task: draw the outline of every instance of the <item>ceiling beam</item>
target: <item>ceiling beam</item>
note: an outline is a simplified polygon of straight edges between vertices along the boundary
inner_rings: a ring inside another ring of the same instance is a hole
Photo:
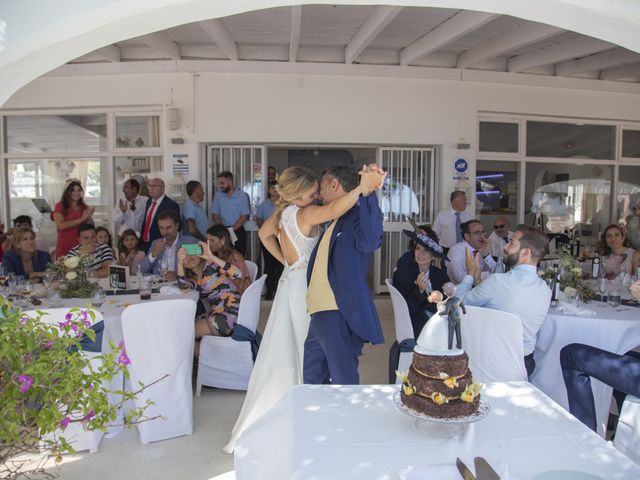
[[[640,62],[635,63],[624,66],[608,69],[602,71],[600,77],[601,80],[615,80],[629,78],[640,77]]]
[[[297,57],[298,50],[300,37],[301,28],[302,6],[300,5],[295,5],[291,7],[291,31],[289,49],[289,62],[295,62]]]
[[[534,23],[523,23],[513,30],[494,38],[471,49],[464,52],[459,56],[457,66],[459,68],[467,68],[477,64],[486,59],[498,56],[507,52],[512,51],[561,33],[563,30],[552,26]]]
[[[216,43],[229,59],[236,61],[239,59],[238,52],[238,46],[220,20],[216,19],[211,19],[199,22],[201,27],[214,43]]]
[[[138,38],[141,41],[150,47],[160,52],[165,58],[169,58],[175,60],[179,60],[181,57],[180,47],[168,37],[168,35],[162,32],[156,32]]]
[[[120,48],[115,45],[108,45],[93,52],[98,55],[111,62],[121,62],[121,52]]]
[[[555,68],[555,74],[559,76],[564,76],[597,70],[604,70],[615,67],[626,65],[640,61],[640,54],[628,50],[623,48],[617,48],[574,60],[571,60],[558,63]]]
[[[408,46],[402,49],[400,53],[400,63],[403,67],[409,65],[412,61],[422,56],[433,52],[447,44],[484,25],[499,15],[463,10],[453,16]]]
[[[352,64],[360,54],[379,34],[395,17],[401,11],[403,7],[399,6],[377,5],[368,17],[359,30],[355,34],[345,49],[345,64]]]
[[[601,40],[589,37],[578,37],[571,40],[553,45],[525,54],[512,57],[508,62],[508,71],[513,73],[517,72],[521,72],[532,68],[581,57],[612,48],[612,44]]]

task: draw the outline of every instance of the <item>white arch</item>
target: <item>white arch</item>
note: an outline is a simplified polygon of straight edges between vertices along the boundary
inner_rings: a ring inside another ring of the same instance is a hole
[[[41,75],[75,58],[107,45],[126,39],[188,23],[210,18],[217,18],[260,9],[298,4],[330,4],[367,5],[377,3],[370,0],[317,0],[307,1],[285,0],[276,1],[258,0],[61,0],[54,2],[44,2],[37,0],[4,1],[0,13],[0,106],[19,89]],[[384,0],[384,4],[395,5],[451,8],[477,10],[508,15],[555,26],[605,40],[640,53],[640,2],[633,0]]]

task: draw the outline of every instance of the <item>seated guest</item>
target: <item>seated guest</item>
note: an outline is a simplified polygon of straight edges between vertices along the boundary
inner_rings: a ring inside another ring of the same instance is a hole
[[[109,274],[109,267],[113,262],[113,256],[112,249],[108,246],[97,241],[97,236],[96,227],[92,224],[81,224],[78,228],[78,245],[74,247],[69,251],[68,256],[90,255],[90,260],[86,266],[87,272],[93,272],[97,278],[106,278]]]
[[[232,248],[232,245],[228,230],[223,225],[212,225],[207,231],[207,241],[212,253],[227,262],[238,267],[241,273],[241,277],[234,277],[233,281],[239,293],[242,294],[248,287],[251,283],[251,278],[243,255],[236,250]]]
[[[600,253],[603,255],[605,264],[600,267],[605,269],[604,274],[606,279],[614,279],[621,273],[626,273],[631,275],[635,275],[635,268],[640,265],[640,252],[625,246],[625,236],[624,232],[620,226],[614,224],[607,226],[602,234],[599,246]]]
[[[240,270],[235,266],[215,256],[205,242],[200,242],[203,251],[203,255],[188,255],[184,249],[180,248],[178,252],[178,285],[182,288],[195,289],[199,291],[200,297],[205,306],[205,312],[196,319],[195,331],[196,340],[205,335],[230,336],[237,320],[240,295],[237,291],[233,280],[241,276]]]
[[[466,255],[466,269],[468,273],[458,286],[456,294],[465,305],[485,307],[512,313],[523,323],[525,364],[529,377],[536,366],[533,354],[537,334],[548,311],[552,293],[545,282],[537,273],[537,263],[544,257],[548,244],[548,236],[539,229],[520,224],[516,228],[511,239],[503,251],[505,265],[512,269],[506,273],[494,273],[482,281],[480,273],[479,258],[471,256],[469,251]]]
[[[108,229],[102,226],[98,226],[100,227],[96,227],[97,237],[98,242],[107,245],[111,248],[113,257],[117,258],[115,250],[113,246],[112,236]]]
[[[561,350],[560,357],[561,366],[568,397],[569,410],[572,414],[593,431],[597,431],[597,423],[594,399],[591,387],[591,377],[596,379],[624,394],[640,397],[640,358],[630,353],[620,355],[587,345],[575,343],[566,346]],[[630,289],[634,297],[640,301],[640,282],[635,282]]]
[[[29,215],[19,215],[12,220],[13,226],[4,233],[0,233],[0,240],[3,242],[1,248],[5,250],[9,249],[11,237],[15,231],[23,227],[26,227],[32,230],[36,236],[36,246],[38,250],[49,251],[47,243],[42,237],[37,235],[34,229],[32,219]]]
[[[448,274],[452,282],[459,284],[467,273],[465,262],[465,257],[467,250],[473,256],[478,256],[480,271],[483,279],[495,270],[496,264],[495,260],[491,256],[489,250],[489,244],[486,238],[484,229],[481,223],[477,220],[471,220],[461,224],[461,228],[463,236],[463,241],[455,244],[449,251],[447,255],[450,260],[446,264]]]
[[[45,269],[50,260],[49,253],[36,249],[36,236],[32,229],[26,227],[22,227],[14,230],[8,250],[4,253],[3,264],[7,272],[32,280],[37,279],[41,279],[44,274]]]
[[[154,240],[149,249],[149,252],[141,264],[141,268],[142,272],[147,273],[162,274],[165,280],[174,280],[177,278],[178,256],[178,251],[183,244],[197,244],[198,240],[192,237],[184,235],[179,232],[180,221],[180,217],[179,213],[173,210],[164,210],[158,214],[158,225],[161,238]]]
[[[145,257],[145,253],[139,249],[139,239],[133,229],[128,229],[122,232],[118,246],[119,255],[118,256],[118,264],[122,266],[128,266],[130,269],[130,273],[136,273],[137,267],[141,265]]]
[[[502,252],[505,245],[507,244],[511,237],[513,232],[509,231],[509,222],[505,216],[497,216],[493,223],[493,232],[488,236],[489,250],[490,255],[496,260]]]
[[[396,269],[393,275],[393,285],[402,295],[407,303],[414,333],[414,338],[418,338],[419,334],[428,320],[436,311],[436,303],[429,302],[428,298],[434,289],[441,291],[444,284],[450,280],[445,270],[435,265],[434,258],[446,259],[442,248],[438,243],[438,239],[434,232],[427,226],[420,227],[421,233],[404,230],[404,232],[411,240],[408,251],[399,258]],[[430,284],[430,289],[426,279],[427,274]]]

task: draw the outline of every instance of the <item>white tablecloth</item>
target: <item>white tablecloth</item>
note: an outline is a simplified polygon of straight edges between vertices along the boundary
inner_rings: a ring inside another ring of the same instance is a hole
[[[528,382],[488,383],[482,391],[492,406],[489,415],[478,423],[469,425],[462,436],[444,438],[422,433],[416,429],[415,420],[397,409],[391,397],[398,387],[391,385],[357,386],[303,385],[292,388],[281,401],[246,430],[236,444],[235,457],[236,479],[241,480],[280,479],[398,479],[401,474],[443,464],[454,465],[457,456],[470,466],[475,456],[483,456],[500,471],[507,467],[510,480],[528,480],[545,471],[562,469],[581,471],[612,480],[640,479],[640,468],[561,408]]]
[[[615,309],[601,302],[594,301],[582,306],[596,311],[596,316],[574,316],[563,314],[554,309],[550,310],[539,332],[535,350],[536,368],[531,378],[532,383],[559,404],[568,410],[568,400],[560,365],[560,349],[571,343],[582,343],[620,354],[626,353],[640,345],[640,308],[622,306]],[[604,434],[611,400],[612,389],[599,381],[592,379],[592,383],[599,427],[599,433]]]

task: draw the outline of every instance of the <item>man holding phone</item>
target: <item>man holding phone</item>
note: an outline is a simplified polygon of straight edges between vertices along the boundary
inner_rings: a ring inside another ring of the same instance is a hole
[[[158,225],[161,237],[152,243],[148,253],[141,265],[141,269],[143,273],[150,273],[162,275],[165,280],[174,280],[177,278],[178,250],[186,244],[197,244],[198,240],[196,238],[179,233],[180,218],[178,213],[172,210],[165,210],[158,215]]]

